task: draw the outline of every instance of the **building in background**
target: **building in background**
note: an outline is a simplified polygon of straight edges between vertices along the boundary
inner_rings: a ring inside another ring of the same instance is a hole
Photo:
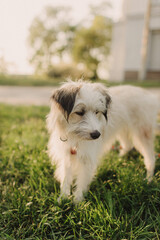
[[[160,0],[123,0],[122,15],[119,21],[114,24],[113,31],[113,36],[111,54],[110,80],[120,82],[126,80],[134,80],[155,79],[160,79]]]

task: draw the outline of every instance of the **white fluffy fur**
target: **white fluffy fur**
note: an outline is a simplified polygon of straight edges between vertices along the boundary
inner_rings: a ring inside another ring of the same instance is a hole
[[[140,88],[129,86],[119,86],[106,89],[103,85],[90,83],[81,81],[76,82],[68,82],[59,89],[54,92],[51,104],[51,109],[47,119],[47,124],[50,135],[49,145],[48,143],[49,155],[53,164],[56,164],[55,178],[60,182],[61,196],[65,197],[71,194],[71,186],[75,179],[75,189],[73,193],[76,202],[83,200],[83,195],[87,190],[95,174],[99,160],[104,152],[110,149],[115,140],[119,140],[122,147],[120,154],[123,155],[134,146],[144,157],[144,162],[147,172],[147,177],[150,182],[153,175],[155,166],[154,148],[153,143],[156,120],[158,109],[158,102],[155,96]],[[73,105],[68,115],[65,104],[68,104],[64,101],[69,101],[68,103]],[[101,135],[94,139],[91,137],[91,133],[95,133],[97,130]]]

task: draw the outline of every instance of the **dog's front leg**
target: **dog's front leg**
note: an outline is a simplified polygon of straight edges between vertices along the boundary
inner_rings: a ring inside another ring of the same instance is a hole
[[[72,172],[70,163],[70,159],[67,159],[67,161],[64,161],[62,165],[59,170],[61,175],[60,186],[60,195],[59,199],[63,198],[67,198],[70,194],[71,187],[72,181]]]
[[[88,164],[87,160],[86,162],[80,162],[79,167],[79,168],[76,181],[76,189],[74,193],[74,202],[77,203],[83,200],[83,195],[88,191],[89,185],[91,182],[94,176],[96,167],[90,162]]]

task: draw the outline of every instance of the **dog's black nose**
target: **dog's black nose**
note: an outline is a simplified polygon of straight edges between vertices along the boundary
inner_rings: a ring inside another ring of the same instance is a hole
[[[95,139],[99,138],[101,134],[100,133],[100,132],[96,130],[96,131],[93,132],[89,135],[94,139]]]

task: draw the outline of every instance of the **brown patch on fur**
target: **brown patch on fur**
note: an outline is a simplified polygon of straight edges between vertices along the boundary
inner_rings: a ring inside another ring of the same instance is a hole
[[[146,128],[143,128],[142,131],[143,136],[147,139],[151,139],[152,137],[152,128],[150,127]]]

